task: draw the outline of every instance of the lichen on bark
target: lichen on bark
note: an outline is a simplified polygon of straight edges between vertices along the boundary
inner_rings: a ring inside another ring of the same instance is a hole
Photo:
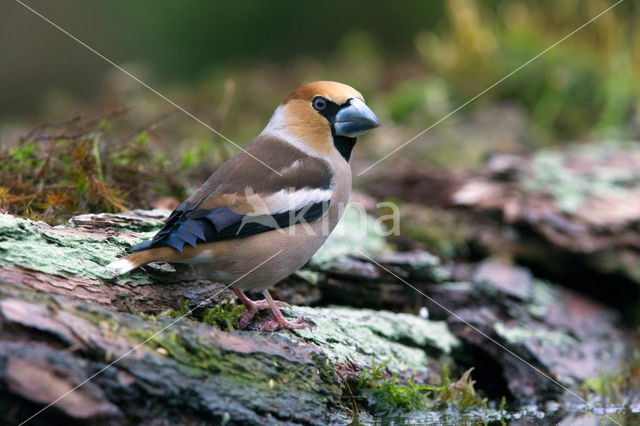
[[[149,406],[163,407],[160,415],[177,422],[199,419],[253,423],[326,423],[331,413],[340,412],[344,386],[334,368],[347,363],[356,372],[387,361],[391,371],[408,375],[429,374],[429,366],[452,362],[451,351],[459,342],[444,324],[410,315],[342,307],[307,308],[293,307],[285,309],[286,314],[302,316],[315,326],[311,331],[261,333],[252,329],[228,333],[189,318],[171,318],[162,314],[175,307],[181,296],[198,305],[221,291],[221,285],[200,279],[191,272],[159,264],[113,279],[102,268],[161,225],[165,212],[134,211],[122,214],[83,215],[72,218],[66,226],[52,227],[42,223],[0,214],[0,327],[14,331],[0,339],[0,376],[18,402],[17,417],[27,414],[31,405],[56,400],[56,389],[69,390],[105,367],[77,396],[57,403],[50,415],[67,418],[120,419],[149,414]],[[45,384],[46,392],[22,385],[34,371],[46,378],[55,372],[61,379]],[[371,241],[368,248],[381,249],[380,240]],[[315,265],[329,264],[332,256],[325,256]],[[7,370],[18,362],[26,363],[24,368]],[[17,353],[26,360],[17,362]],[[340,247],[352,247],[339,241]]]

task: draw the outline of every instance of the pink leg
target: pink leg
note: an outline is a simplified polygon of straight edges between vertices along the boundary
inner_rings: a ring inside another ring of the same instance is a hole
[[[242,314],[240,320],[240,328],[245,328],[252,320],[258,311],[272,308],[271,305],[265,300],[258,301],[254,301],[247,297],[245,293],[238,289],[233,289],[234,292],[238,297],[246,309]],[[279,306],[287,306],[287,304],[283,302],[274,302]]]
[[[279,309],[276,301],[275,302],[266,288],[263,293],[267,302],[270,306],[272,310],[274,319],[267,322],[263,325],[262,330],[276,330],[281,328],[290,329],[298,329],[310,327],[310,325],[304,322],[301,317],[293,321],[286,320],[282,314]]]

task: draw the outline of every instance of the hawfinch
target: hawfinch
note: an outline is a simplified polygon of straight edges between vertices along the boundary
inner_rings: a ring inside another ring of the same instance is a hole
[[[299,318],[292,322],[285,319],[267,289],[303,266],[323,244],[338,222],[350,197],[352,178],[349,161],[356,137],[380,125],[378,118],[366,105],[361,94],[349,86],[337,82],[322,81],[302,85],[283,100],[264,129],[251,144],[217,169],[208,180],[172,213],[161,230],[151,239],[132,248],[133,253],[110,264],[107,268],[119,275],[148,263],[157,261],[190,264],[206,278],[231,286],[246,308],[240,325],[246,327],[258,310],[272,308],[273,318],[262,329],[301,328],[309,326]],[[262,291],[266,300],[254,301],[248,298],[244,291]]]

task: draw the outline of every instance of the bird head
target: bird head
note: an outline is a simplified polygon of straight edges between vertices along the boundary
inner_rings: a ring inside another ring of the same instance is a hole
[[[266,128],[272,131],[276,130],[281,133],[285,133],[296,141],[296,145],[302,144],[307,152],[322,154],[328,154],[332,150],[338,150],[343,157],[348,161],[357,136],[380,126],[380,121],[365,103],[363,97],[358,91],[347,85],[341,83],[328,81],[319,81],[300,86],[285,98]]]

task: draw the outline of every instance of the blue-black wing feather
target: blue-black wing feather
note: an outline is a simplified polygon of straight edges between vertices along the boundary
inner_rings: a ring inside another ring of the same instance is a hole
[[[245,237],[306,222],[307,223],[320,219],[328,209],[329,201],[312,203],[296,211],[289,211],[268,215],[244,215],[233,212],[226,206],[216,208],[211,210],[194,208],[193,204],[184,202],[171,214],[164,226],[152,239],[139,244],[131,249],[135,252],[160,247],[170,247],[182,252],[186,244],[194,247],[198,244]]]

